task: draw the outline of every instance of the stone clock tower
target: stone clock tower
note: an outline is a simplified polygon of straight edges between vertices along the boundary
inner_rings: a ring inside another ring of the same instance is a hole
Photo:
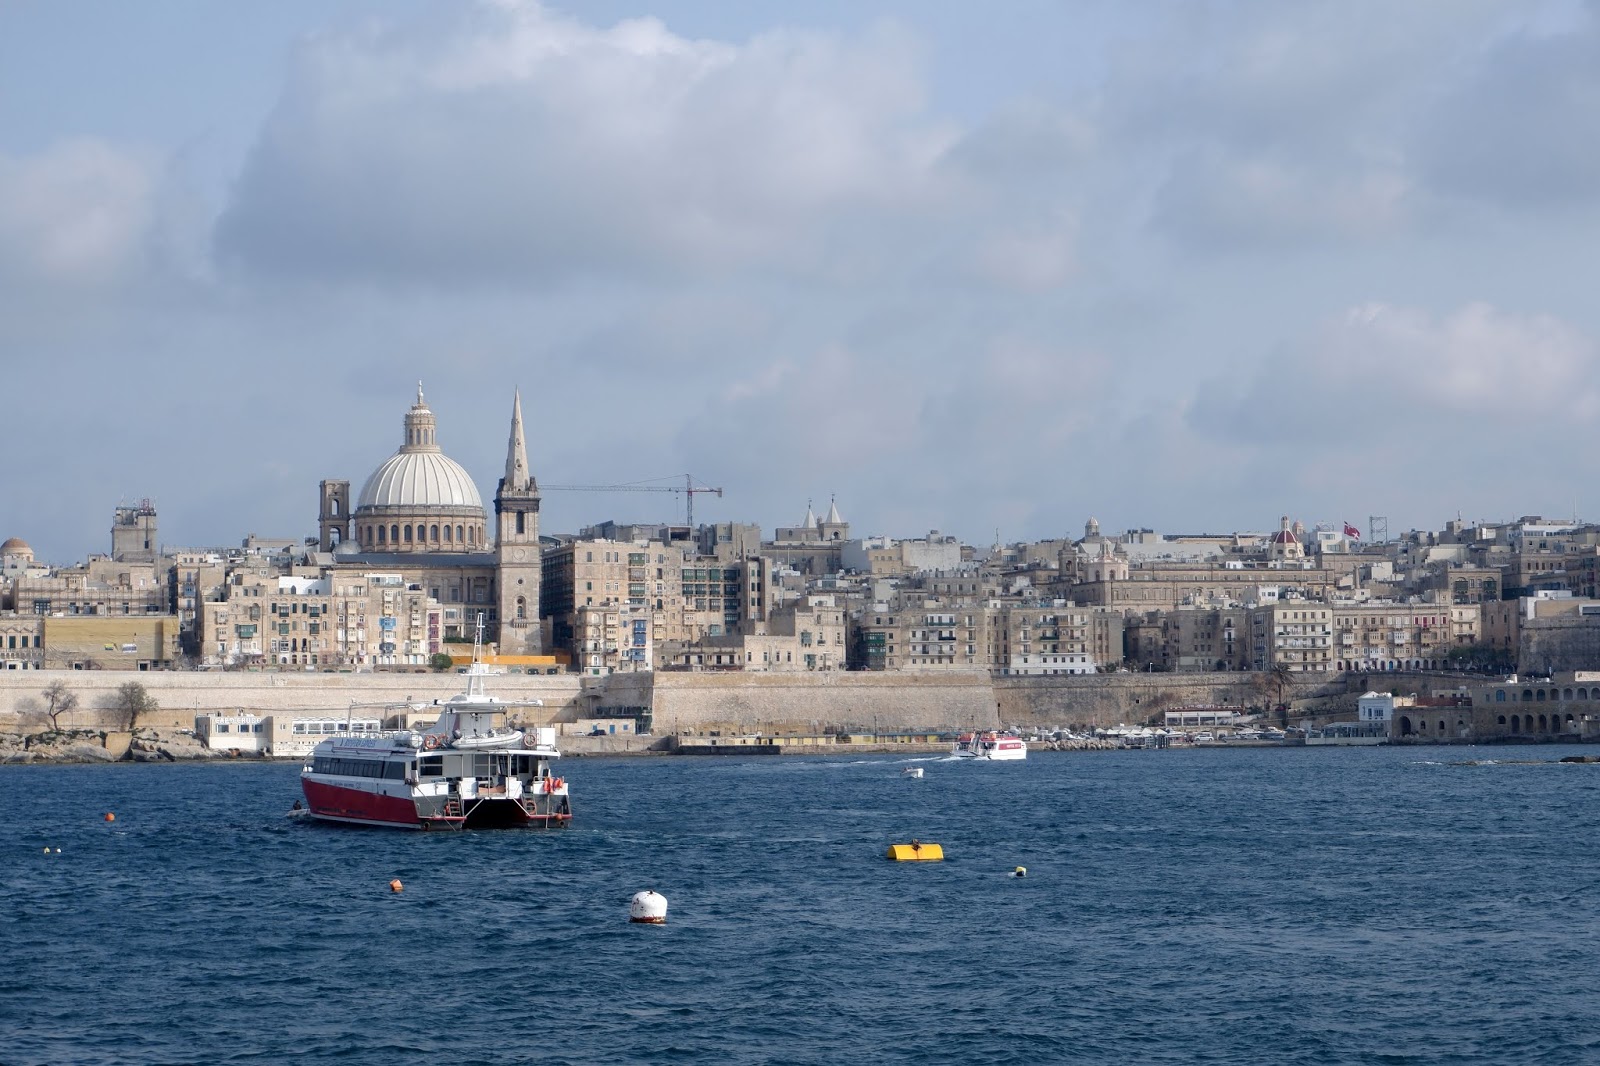
[[[505,472],[495,494],[497,587],[498,591],[499,649],[501,655],[534,655],[543,654],[539,613],[542,566],[538,528],[541,496],[527,460],[519,390],[515,396]]]

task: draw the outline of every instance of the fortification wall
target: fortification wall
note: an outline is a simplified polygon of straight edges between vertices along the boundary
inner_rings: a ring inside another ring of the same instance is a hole
[[[662,672],[587,679],[579,675],[499,675],[490,681],[492,693],[510,699],[541,699],[542,713],[522,716],[528,723],[570,721],[621,708],[651,707],[655,734],[708,731],[818,733],[827,727],[858,732],[893,729],[940,730],[1001,726],[1107,726],[1145,721],[1162,711],[1187,704],[1262,705],[1276,700],[1276,691],[1263,676],[1245,673],[1065,675],[991,679],[985,674],[829,672],[786,674]],[[374,704],[442,700],[462,690],[465,679],[457,674],[343,674],[54,671],[0,671],[0,732],[28,732],[43,728],[38,715],[44,686],[59,678],[79,697],[79,708],[62,724],[87,729],[126,725],[109,707],[118,686],[132,680],[144,685],[161,707],[143,723],[158,728],[189,728],[199,712],[343,712],[351,703]],[[1340,675],[1296,675],[1285,694],[1290,700],[1348,703],[1369,685],[1427,693],[1448,679],[1396,674],[1346,678]]]
[[[828,726],[859,732],[890,728],[935,730],[998,725],[993,689],[987,676],[980,674],[944,674],[836,672],[797,674],[722,674],[666,672],[654,675],[654,728],[657,733],[699,731],[816,733]]]
[[[59,679],[79,698],[78,709],[63,718],[62,725],[77,728],[106,728],[126,725],[119,712],[109,709],[119,686],[135,680],[160,704],[157,711],[141,718],[141,724],[157,728],[192,728],[196,714],[206,712],[269,714],[291,712],[342,714],[352,703],[373,704],[443,700],[463,690],[467,679],[456,673],[398,674],[350,674],[247,672],[127,672],[49,670],[0,672],[0,732],[27,732],[41,728],[42,689]],[[491,678],[490,692],[505,699],[538,699],[544,702],[541,714],[520,717],[550,722],[576,716],[581,680],[577,675],[507,675]]]

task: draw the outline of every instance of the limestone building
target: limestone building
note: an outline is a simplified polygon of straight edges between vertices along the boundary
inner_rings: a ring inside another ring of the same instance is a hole
[[[850,526],[842,518],[835,502],[830,501],[830,507],[825,518],[819,521],[810,505],[801,524],[796,527],[780,527],[775,530],[773,541],[762,545],[761,554],[803,574],[816,576],[835,573],[843,568],[843,551],[850,538]]]
[[[1325,603],[1294,600],[1262,605],[1252,611],[1252,665],[1256,670],[1269,671],[1280,667],[1291,672],[1327,672],[1333,665],[1332,608]]]
[[[308,669],[391,667],[424,667],[439,649],[444,608],[397,572],[389,574],[331,571],[326,578],[238,572],[229,577],[226,600],[201,603],[197,636],[204,664],[220,666],[259,666]]]
[[[754,633],[768,619],[777,598],[771,560],[759,556],[730,562],[684,554],[682,547],[649,540],[627,542],[579,538],[544,552],[541,613],[549,620],[552,647],[569,651],[586,672],[593,674],[633,668],[631,661],[620,657],[624,644],[594,637],[605,630],[606,618],[624,606],[632,619],[641,611],[649,612],[648,631],[656,642],[690,642],[742,632]],[[597,608],[611,608],[597,623],[593,611]]]

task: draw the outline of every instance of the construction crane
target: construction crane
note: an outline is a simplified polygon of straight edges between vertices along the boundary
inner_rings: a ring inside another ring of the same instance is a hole
[[[693,530],[693,499],[696,494],[710,493],[722,498],[723,488],[711,487],[697,481],[692,475],[683,474],[683,486],[671,485],[657,485],[646,482],[606,485],[540,485],[541,491],[620,492],[666,492],[683,494],[686,498],[686,524]],[[651,479],[660,482],[666,478]]]

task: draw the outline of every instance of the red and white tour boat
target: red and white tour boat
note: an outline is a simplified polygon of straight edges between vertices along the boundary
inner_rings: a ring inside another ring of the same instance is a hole
[[[1015,733],[988,731],[981,733],[964,733],[957,739],[952,754],[959,758],[976,758],[1003,761],[1024,760],[1027,755],[1027,743]]]
[[[523,731],[506,726],[506,712],[539,703],[500,700],[483,692],[483,680],[492,671],[476,656],[467,671],[469,689],[441,704],[438,720],[421,732],[406,730],[333,736],[317,745],[302,772],[302,785],[311,817],[335,822],[422,830],[527,826],[560,827],[571,821],[568,785],[551,770],[559,756],[553,727],[536,727],[530,745]]]

